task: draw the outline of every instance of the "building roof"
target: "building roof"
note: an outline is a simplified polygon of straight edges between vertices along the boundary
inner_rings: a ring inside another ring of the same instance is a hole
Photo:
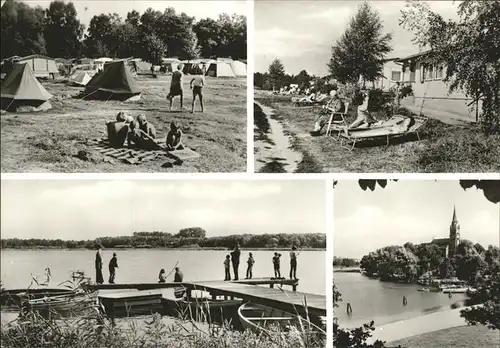
[[[432,243],[435,244],[442,246],[447,246],[449,243],[449,238],[436,238],[438,239],[434,239],[433,238]]]
[[[458,222],[458,220],[456,214],[456,209],[454,205],[454,207],[452,220],[452,224],[457,224]]]
[[[432,51],[430,50],[426,50],[403,58],[398,58],[394,61],[399,62],[403,62],[411,60],[417,60],[421,59],[425,56],[427,55]]]
[[[50,60],[54,60],[55,62],[55,59],[50,57],[45,56],[38,54],[35,54],[27,56],[21,58],[20,61],[32,59],[37,58],[45,59]]]

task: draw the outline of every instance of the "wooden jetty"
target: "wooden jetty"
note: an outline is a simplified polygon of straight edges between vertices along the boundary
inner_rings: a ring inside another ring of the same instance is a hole
[[[139,290],[162,289],[182,287],[186,289],[187,300],[191,299],[191,291],[204,291],[210,293],[214,300],[219,296],[226,298],[239,299],[260,304],[303,316],[325,317],[327,312],[326,307],[326,297],[321,295],[297,292],[298,280],[289,279],[261,278],[256,279],[232,281],[197,281],[177,283],[148,283],[114,284],[86,285],[89,289],[96,290],[135,289]],[[276,287],[291,286],[293,291],[291,291]],[[258,285],[269,285],[268,288]]]

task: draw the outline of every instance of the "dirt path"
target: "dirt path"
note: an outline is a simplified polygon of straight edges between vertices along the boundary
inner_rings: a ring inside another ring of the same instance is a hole
[[[264,116],[267,120],[269,127],[265,139],[256,139],[254,143],[255,163],[255,172],[286,172],[291,173],[296,172],[299,164],[303,157],[301,153],[292,148],[292,140],[291,136],[286,134],[284,126],[277,119],[273,118],[274,110],[257,102],[254,103],[262,109]]]

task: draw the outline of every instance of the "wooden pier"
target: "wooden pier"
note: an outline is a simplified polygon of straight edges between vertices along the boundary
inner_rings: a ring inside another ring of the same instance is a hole
[[[297,292],[298,280],[289,279],[261,278],[256,279],[232,281],[197,281],[177,283],[148,283],[114,284],[87,285],[88,288],[94,290],[107,290],[130,289],[145,290],[175,288],[182,287],[186,289],[187,298],[190,299],[192,291],[204,291],[210,293],[214,299],[220,296],[233,299],[238,299],[275,308],[292,313],[296,313],[302,316],[326,317],[326,297],[321,295]],[[292,286],[292,291],[282,289],[283,286]],[[268,285],[268,288],[258,285]]]

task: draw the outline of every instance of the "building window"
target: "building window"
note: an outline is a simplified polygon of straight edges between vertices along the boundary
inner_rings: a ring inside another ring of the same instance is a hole
[[[435,79],[434,78],[434,70],[432,65],[429,66],[425,68],[426,71],[425,78],[426,81]]]
[[[437,67],[436,72],[436,79],[443,79],[444,77],[444,69],[442,65],[441,65]]]
[[[391,77],[391,81],[395,81],[400,82],[401,80],[401,76],[402,72],[400,71],[392,71]]]
[[[420,65],[420,70],[421,74],[420,75],[420,79],[421,83],[424,83],[426,74],[427,73],[427,69],[425,65],[423,64]]]

